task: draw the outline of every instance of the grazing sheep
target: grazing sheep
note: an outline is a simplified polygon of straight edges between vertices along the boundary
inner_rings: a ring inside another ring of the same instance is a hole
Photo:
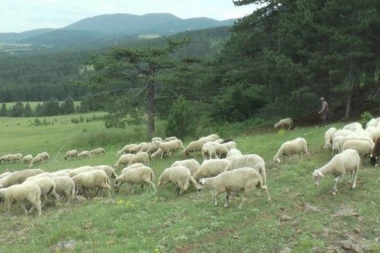
[[[90,151],[92,157],[93,156],[97,156],[104,155],[105,153],[105,149],[100,147],[95,149],[94,149]]]
[[[77,158],[78,159],[83,159],[90,158],[91,156],[91,155],[90,151],[85,150],[87,151],[82,151],[78,153]]]
[[[3,179],[0,184],[0,188],[5,188],[11,186],[11,185],[20,184],[26,180],[27,178],[44,172],[42,169],[24,169],[26,170],[16,171],[14,172],[8,176]]]
[[[161,137],[152,137],[151,142],[151,143],[162,142],[163,141]]]
[[[233,141],[229,141],[227,142],[223,142],[221,143],[227,150],[228,151],[237,147],[236,143]]]
[[[145,151],[152,157],[152,155],[160,148],[156,145],[154,144],[159,142],[156,142],[158,141],[151,143],[152,144],[148,146],[150,147]],[[160,153],[159,155],[161,155]]]
[[[242,155],[242,153],[239,149],[235,148],[233,148],[229,150],[226,156],[226,159],[231,159],[232,157]]]
[[[175,152],[179,151],[180,150],[184,150],[184,147],[182,141],[178,139],[174,140],[166,142],[159,142],[155,144],[158,148],[162,150],[161,156],[161,160],[164,156],[170,156]]]
[[[370,161],[372,166],[375,166],[377,162],[380,155],[380,136],[376,141],[373,149],[370,156]]]
[[[179,139],[178,138],[174,136],[171,136],[166,138],[162,141],[165,142],[167,142],[175,140]]]
[[[143,167],[146,166],[145,164],[141,163],[135,163],[130,165],[129,165],[121,170],[120,175],[124,173],[126,171],[131,168]]]
[[[357,122],[353,122],[353,123],[348,124],[343,127],[342,129],[347,130],[355,131],[359,130],[363,130],[361,123]]]
[[[106,173],[109,178],[114,178],[114,180],[117,176],[117,175],[113,167],[108,165],[97,165],[92,167],[94,168],[92,169],[97,170],[102,170]]]
[[[86,166],[81,166],[70,170],[68,173],[68,174],[71,178],[82,172],[85,172],[93,170],[93,166],[88,166],[84,165]]]
[[[64,202],[68,203],[73,201],[75,196],[75,184],[72,178],[68,176],[56,176],[51,178],[53,179],[53,180],[56,185],[56,193],[59,195],[62,202],[64,201]]]
[[[193,176],[196,171],[197,171],[200,166],[199,162],[197,160],[193,159],[184,159],[186,160],[177,161],[172,164],[171,167],[178,166],[183,166],[189,169],[192,176]]]
[[[343,145],[342,150],[351,149],[353,149],[357,151],[361,159],[362,162],[364,158],[364,157],[368,155],[368,157],[371,153],[373,149],[374,145],[368,141],[362,140],[348,139]]]
[[[214,159],[210,160],[204,160],[198,169],[194,174],[193,176],[196,181],[197,181],[202,178],[207,177],[212,177],[217,175],[224,171],[229,167],[231,162],[229,160],[225,159]]]
[[[346,149],[341,153],[334,156],[327,164],[320,168],[315,170],[312,174],[313,175],[314,183],[319,186],[319,181],[321,177],[325,176],[327,174],[333,174],[335,177],[335,183],[333,189],[334,196],[337,192],[337,184],[341,176],[347,173],[351,173],[351,181],[353,182],[352,186],[353,190],[356,186],[356,180],[358,171],[360,167],[360,157],[357,151],[353,149]]]
[[[126,153],[131,153],[130,150],[131,148],[137,145],[138,144],[129,144],[125,145],[122,149],[117,152],[118,157],[119,156]]]
[[[263,186],[267,186],[266,182],[266,174],[265,163],[264,159],[260,156],[256,154],[248,154],[250,155],[245,155],[235,156],[228,160],[231,162],[230,165],[227,170],[233,170],[239,168],[248,167],[256,169],[261,175],[263,180]]]
[[[94,196],[98,196],[97,195],[100,189],[104,189],[108,190],[109,194],[109,197],[112,197],[111,191],[111,187],[109,184],[109,179],[106,173],[102,170],[90,170],[92,171],[82,172],[78,174],[73,177],[72,178],[75,184],[76,191],[77,193],[82,192],[85,197],[90,198],[91,198],[89,191],[91,189],[95,189],[96,191]]]
[[[41,202],[40,198],[41,194],[41,190],[39,186],[34,183],[27,183],[21,184],[13,185],[7,188],[0,189],[0,197],[6,199],[8,203],[8,213],[10,213],[10,208],[14,202],[19,202],[23,209],[26,216],[35,208],[40,216],[42,214],[41,209]],[[25,206],[25,202],[29,202],[32,206],[28,213]]]
[[[208,143],[212,143],[210,144],[214,146],[214,147],[216,158],[225,158],[228,152],[226,145],[216,142],[218,141],[213,141],[211,142],[206,142],[204,145]],[[233,147],[233,145],[230,146]],[[202,149],[203,151],[203,146]],[[230,143],[232,143],[231,141]],[[236,148],[236,145],[235,146]]]
[[[143,148],[149,143],[145,142],[142,142],[134,146],[129,148],[129,152],[133,154],[135,154],[141,151],[141,149],[145,149]]]
[[[211,159],[216,159],[218,158],[216,152],[215,147],[212,142],[206,142],[202,147],[202,155],[204,160]]]
[[[129,153],[127,154],[125,154],[121,155],[117,161],[114,166],[115,169],[118,169],[123,166],[124,167],[128,165],[131,159],[134,155]]]
[[[57,202],[59,199],[59,197],[57,193],[56,192],[56,185],[52,178],[45,176],[46,177],[29,178],[24,181],[23,184],[26,183],[30,183],[30,182],[34,183],[40,187],[41,191],[41,208],[44,207],[47,202],[48,198],[48,196],[53,196],[56,200]]]
[[[148,163],[149,165],[149,154],[146,152],[139,152],[134,155],[133,156],[130,160],[128,164],[129,165],[136,163],[142,163],[147,165]]]
[[[240,168],[230,171],[225,171],[214,177],[208,178],[203,178],[200,180],[200,184],[205,187],[213,188],[215,190],[214,197],[214,203],[217,207],[217,198],[220,193],[226,192],[226,201],[224,207],[229,207],[229,197],[231,193],[236,193],[243,192],[243,198],[241,202],[238,207],[239,209],[247,198],[249,192],[254,190],[256,188],[264,189],[270,202],[270,198],[267,187],[263,185],[263,180],[260,173],[252,168],[246,167],[244,168]]]
[[[163,152],[163,150],[162,149],[157,147],[157,149],[154,153],[150,155],[151,158],[155,158],[153,157],[164,155]]]
[[[160,176],[158,180],[158,185],[160,186],[164,186],[169,183],[172,183],[176,185],[179,189],[178,195],[182,195],[188,188],[190,183],[197,189],[199,188],[198,185],[192,176],[190,171],[187,167],[183,166],[173,166],[175,167],[170,167],[165,169]]]
[[[208,141],[204,140],[197,140],[195,141],[191,141],[183,151],[183,155],[185,156],[189,156],[195,154],[197,152],[202,151],[202,150],[203,145]]]
[[[298,154],[301,159],[303,154],[304,154],[308,157],[309,156],[307,147],[307,143],[305,139],[303,138],[299,137],[293,140],[284,142],[281,146],[278,151],[275,155],[273,159],[274,162],[280,163],[280,158],[283,157],[285,163],[285,157],[293,155]]]
[[[4,178],[12,174],[12,172],[7,171],[0,174],[0,179]]]
[[[129,168],[122,171],[124,172],[120,174],[115,180],[115,191],[118,192],[120,188],[123,183],[127,183],[130,184],[130,191],[133,195],[134,192],[133,187],[134,184],[142,185],[146,184],[153,188],[154,192],[157,192],[156,187],[153,181],[154,179],[154,174],[153,170],[149,167],[142,164],[142,166],[130,166],[126,168]]]
[[[323,149],[327,149],[331,148],[332,144],[332,138],[334,133],[338,131],[337,130],[335,127],[333,127],[329,128],[325,133],[324,136],[325,144],[323,148]]]
[[[292,118],[286,118],[282,119],[276,123],[274,124],[274,128],[277,128],[288,127],[288,130],[292,127],[293,123],[293,122]]]
[[[67,151],[64,157],[65,161],[66,160],[73,158],[77,158],[78,152],[77,150],[70,150],[68,151]]]
[[[380,136],[380,126],[376,127],[371,126],[373,127],[368,127],[364,130],[367,132],[372,136],[372,140],[375,142]]]
[[[30,155],[25,155],[22,159],[22,163],[26,164],[30,164],[33,158],[33,155],[29,154]]]
[[[48,153],[47,152],[44,152],[37,154],[32,160],[29,165],[30,169],[33,165],[40,163],[41,163],[50,159],[50,157]]]

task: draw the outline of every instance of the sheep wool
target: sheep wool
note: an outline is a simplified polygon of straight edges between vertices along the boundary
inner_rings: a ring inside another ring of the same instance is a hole
[[[277,128],[288,127],[288,130],[292,127],[293,123],[293,119],[291,118],[286,118],[282,119],[276,123],[274,124],[274,128]]]
[[[192,176],[193,176],[196,171],[197,171],[200,166],[200,164],[197,160],[193,159],[184,159],[186,160],[176,161],[171,165],[171,167],[178,166],[183,166],[189,169]]]
[[[212,177],[217,175],[226,170],[227,170],[231,163],[229,160],[225,159],[213,159],[211,160],[204,160],[201,165],[198,169],[194,174],[193,176],[196,181],[197,181],[202,178],[207,177]]]
[[[182,195],[188,188],[190,183],[197,189],[199,189],[198,185],[194,179],[191,175],[190,170],[184,166],[173,166],[175,167],[170,167],[165,169],[160,176],[158,180],[158,185],[160,186],[164,186],[169,183],[172,183],[178,186],[179,190],[178,195]]]
[[[115,191],[118,192],[122,184],[125,183],[130,184],[130,191],[133,195],[134,191],[133,186],[134,184],[143,185],[147,185],[153,188],[154,192],[157,192],[156,187],[153,181],[154,177],[154,173],[152,169],[149,167],[142,164],[141,166],[133,166],[126,167],[129,169],[124,169],[122,173],[115,179]]]
[[[297,138],[293,140],[284,142],[281,146],[278,151],[275,155],[273,159],[274,162],[280,163],[280,158],[283,157],[285,163],[285,157],[288,157],[292,155],[298,154],[301,159],[304,153],[307,157],[309,156],[308,151],[306,139],[299,137]]]

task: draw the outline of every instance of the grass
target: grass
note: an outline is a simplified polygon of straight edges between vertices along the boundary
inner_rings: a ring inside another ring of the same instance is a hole
[[[352,252],[342,247],[345,241],[345,247],[359,247],[365,252],[380,252],[380,221],[378,207],[380,200],[378,169],[369,168],[368,161],[358,174],[357,188],[352,191],[346,177],[339,183],[337,196],[332,196],[333,176],[329,175],[322,179],[319,187],[314,186],[311,175],[312,171],[326,163],[331,157],[330,152],[322,149],[324,143],[323,135],[327,128],[317,127],[303,127],[288,131],[276,131],[271,128],[263,130],[248,129],[233,137],[238,147],[244,154],[255,153],[261,155],[267,163],[267,180],[272,201],[268,202],[264,193],[259,191],[252,193],[241,209],[237,209],[241,199],[233,198],[228,209],[223,208],[223,196],[220,197],[219,206],[214,207],[210,190],[197,192],[193,189],[178,197],[173,186],[159,187],[157,194],[136,186],[134,195],[130,194],[127,186],[123,185],[118,194],[113,193],[113,200],[106,198],[97,198],[90,200],[78,200],[71,204],[46,205],[40,218],[34,215],[25,216],[17,205],[13,207],[11,216],[6,214],[6,204],[0,204],[0,252],[48,252],[55,244],[75,240],[74,252],[262,252],[279,252],[289,247],[294,252]],[[48,151],[52,159],[39,167],[51,171],[83,165],[113,164],[117,161],[116,152],[126,144],[134,142],[132,135],[136,130],[141,141],[145,141],[141,128],[133,127],[123,130],[105,129],[102,122],[85,122],[77,124],[61,124],[60,122],[70,122],[70,116],[57,117],[54,125],[36,127],[30,124],[29,119],[2,118],[0,124],[1,154],[17,152],[36,154],[41,151]],[[307,140],[311,159],[292,158],[285,164],[271,167],[270,162],[282,142],[302,136]],[[93,149],[101,144],[106,150],[106,156],[79,161],[65,161],[63,157],[66,151],[80,145],[84,149]],[[155,183],[163,170],[177,160],[185,159],[180,153],[169,158],[152,160],[149,165],[156,173]],[[0,171],[23,169],[25,164],[0,164]],[[357,213],[353,215],[333,216],[342,209],[352,210]],[[95,142],[96,136],[103,136],[99,142]],[[334,126],[341,127],[341,123]],[[197,158],[201,162],[200,154]]]

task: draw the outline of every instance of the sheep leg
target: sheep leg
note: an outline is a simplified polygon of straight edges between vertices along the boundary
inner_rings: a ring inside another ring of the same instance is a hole
[[[147,182],[153,189],[156,194],[157,190],[155,184],[153,182],[149,181],[150,182]]]
[[[25,213],[25,215],[28,215],[28,212],[25,206],[25,204],[22,200],[20,203],[20,204]],[[33,209],[33,206],[32,207]]]
[[[225,208],[228,208],[229,206],[229,195],[230,195],[227,191],[226,196],[226,201],[224,205]]]
[[[335,181],[333,189],[333,195],[336,195],[337,191],[337,186],[339,179],[339,177],[337,177],[333,180]]]
[[[243,196],[243,198],[241,202],[238,207],[240,210],[242,206],[242,205],[245,201],[247,197],[246,198],[246,193],[244,193]]]
[[[217,198],[220,193],[221,192],[214,192],[214,205],[217,206]]]
[[[352,189],[355,189],[356,187],[356,182],[358,170],[358,168],[354,169],[354,171],[352,175],[353,176],[353,180]]]

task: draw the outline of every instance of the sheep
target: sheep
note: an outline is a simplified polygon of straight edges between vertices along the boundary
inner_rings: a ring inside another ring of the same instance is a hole
[[[121,149],[118,151],[117,150],[117,155],[119,156],[125,153],[130,153],[130,152],[129,150],[133,147],[137,145],[138,144],[128,144],[126,145]]]
[[[163,141],[161,137],[152,137],[151,142],[151,143],[162,142]]]
[[[130,191],[133,195],[134,191],[133,188],[133,184],[137,184],[142,185],[146,184],[153,188],[153,189],[155,193],[157,192],[156,187],[153,181],[154,179],[154,174],[153,169],[145,165],[141,164],[140,166],[134,165],[127,167],[128,169],[123,170],[123,174],[122,172],[115,180],[115,192],[117,193],[123,183],[127,183],[130,184]]]
[[[160,148],[156,145],[154,144],[159,142],[154,142],[153,144],[152,142],[150,146],[149,144],[149,148],[145,151],[152,157],[152,155]]]
[[[342,150],[351,149],[353,149],[357,151],[361,159],[362,162],[364,158],[364,157],[371,154],[372,151],[374,146],[373,144],[367,141],[363,140],[350,139],[346,141],[345,141],[343,145]]]
[[[95,195],[96,197],[100,189],[104,189],[108,190],[109,194],[109,197],[112,197],[111,191],[111,187],[109,184],[109,179],[106,173],[102,170],[90,170],[92,171],[82,172],[78,174],[73,177],[72,178],[75,184],[76,191],[78,194],[81,190],[82,191],[84,196],[88,198],[92,198],[91,197],[88,191],[88,190],[92,189],[96,189]]]
[[[47,152],[43,152],[38,154],[37,154],[31,161],[29,165],[29,169],[30,168],[34,165],[40,163],[41,163],[50,159],[50,157],[48,153]]]
[[[231,193],[236,193],[243,192],[244,194],[243,198],[241,202],[238,207],[240,209],[247,198],[248,193],[256,188],[263,189],[266,193],[269,201],[271,200],[268,191],[267,187],[263,185],[263,180],[260,173],[254,169],[249,167],[243,167],[245,168],[240,168],[230,171],[225,171],[214,177],[208,178],[202,178],[199,183],[204,187],[212,188],[215,190],[214,195],[214,203],[217,207],[217,198],[220,193],[226,192],[226,201],[224,207],[229,207],[229,197]]]
[[[373,150],[371,151],[370,160],[372,166],[375,166],[378,160],[378,158],[380,155],[380,137],[378,137],[375,143]]]
[[[142,149],[149,143],[146,142],[142,142],[138,144],[130,148],[129,147],[129,152],[133,154],[136,154],[137,153]]]
[[[362,123],[357,122],[353,122],[353,123],[348,124],[342,127],[344,128],[341,129],[355,131],[359,130],[363,130],[363,128],[361,124]]]
[[[176,152],[180,150],[184,150],[184,147],[182,141],[178,139],[177,139],[175,140],[174,140],[166,142],[159,142],[155,144],[156,146],[162,150],[161,156],[161,160],[164,156],[169,156],[173,154],[173,152]]]
[[[206,142],[206,140],[198,140],[194,141],[191,141],[183,151],[183,155],[185,156],[189,156],[196,153],[196,152],[201,151],[203,146]]]
[[[206,142],[202,147],[202,155],[204,160],[210,159],[214,159],[218,158],[216,152],[215,147],[212,142]]]
[[[233,170],[239,168],[246,167],[250,167],[255,169],[261,174],[263,181],[263,186],[267,187],[265,163],[264,159],[260,156],[256,154],[248,154],[250,155],[245,155],[235,156],[228,160],[231,162],[227,170]]]
[[[206,142],[202,147],[202,155],[203,153],[203,148],[207,143],[207,146],[211,145],[213,146],[213,150],[215,154],[212,155],[216,158],[225,158],[228,152],[228,150],[225,145],[222,144],[217,142],[218,141],[208,141],[210,142]],[[209,159],[211,159],[210,157]]]
[[[74,149],[75,150],[71,150],[67,151],[64,157],[65,161],[66,160],[73,158],[77,158],[78,152],[78,151]]]
[[[288,130],[292,127],[293,123],[293,119],[291,118],[285,118],[283,119],[282,119],[276,123],[274,124],[274,128],[279,128],[280,126],[280,128],[284,127],[288,127]]]
[[[33,158],[33,155],[29,154],[30,155],[25,155],[22,159],[22,163],[30,164]]]
[[[378,138],[380,137],[380,126],[376,127],[371,126],[373,127],[368,127],[364,130],[367,132],[372,136],[372,140],[375,142],[377,139]]]
[[[77,158],[77,159],[81,159],[90,158],[91,156],[91,155],[90,151],[84,150],[86,151],[82,151],[78,153]]]
[[[20,184],[26,180],[27,178],[44,172],[42,169],[24,169],[26,170],[16,171],[14,172],[2,180],[0,184],[0,188],[5,188],[15,184]]]
[[[13,185],[7,188],[0,189],[0,197],[6,199],[8,203],[8,213],[10,213],[10,208],[14,202],[19,202],[21,205],[26,215],[31,212],[34,208],[38,211],[38,215],[42,215],[41,208],[41,190],[39,186],[34,183],[29,183]],[[29,213],[26,209],[25,204],[26,201],[30,203],[32,207],[29,211]]]
[[[235,156],[242,155],[242,153],[239,149],[235,148],[233,148],[229,150],[226,156],[226,159],[230,159]]]
[[[22,160],[23,157],[21,153],[16,153],[18,154],[11,154],[11,155],[13,158],[13,162],[19,161],[23,161]]]
[[[109,178],[114,178],[114,180],[117,176],[117,175],[113,167],[108,165],[97,165],[92,167],[94,168],[92,169],[97,170],[102,170],[106,173]]]
[[[177,161],[172,164],[171,167],[178,166],[183,166],[189,169],[192,176],[193,176],[196,171],[197,171],[200,166],[199,162],[197,160],[193,159],[184,159],[186,160]]]
[[[228,151],[232,149],[237,147],[236,143],[234,141],[230,141],[228,142],[223,142],[221,143],[227,150]]]
[[[28,178],[22,183],[27,183],[32,182],[39,186],[41,190],[41,208],[43,208],[47,202],[48,198],[48,196],[53,196],[56,200],[57,202],[59,199],[59,197],[57,193],[56,192],[56,185],[52,178],[45,176],[46,177],[41,177],[33,178],[35,177]]]
[[[92,150],[90,150],[91,156],[97,156],[104,155],[105,153],[105,149],[100,147]]]
[[[7,162],[13,162],[13,156],[11,154],[7,154],[0,157],[0,165],[3,161],[4,163]]]
[[[175,140],[179,139],[178,138],[174,136],[171,136],[166,138],[162,141],[165,142],[167,142]]]
[[[285,163],[285,157],[290,156],[296,154],[298,154],[301,159],[303,154],[304,154],[308,157],[309,156],[307,147],[307,143],[305,139],[300,137],[297,138],[293,140],[284,142],[280,147],[278,151],[275,155],[273,159],[274,162],[279,163],[280,163],[280,157],[283,157]]]
[[[357,151],[353,149],[347,149],[336,155],[325,165],[320,168],[315,170],[312,174],[315,184],[319,186],[319,181],[321,177],[325,176],[327,174],[333,174],[335,177],[335,183],[333,189],[333,195],[336,195],[337,191],[337,184],[341,176],[347,173],[351,173],[352,189],[356,188],[356,180],[359,168],[360,168],[360,157]]]
[[[128,164],[129,165],[130,165],[134,163],[139,163],[148,164],[149,162],[149,157],[148,153],[144,152],[139,152],[134,155],[133,156],[130,160]]]
[[[119,169],[122,166],[126,166],[130,163],[129,162],[134,155],[127,153],[129,154],[125,154],[121,155],[117,161],[114,166],[115,169]]]
[[[120,175],[124,173],[126,171],[131,168],[135,168],[139,167],[146,166],[145,164],[141,163],[136,163],[129,165],[121,170]]]
[[[159,149],[156,145],[157,149],[157,150],[149,156],[152,158],[155,158],[153,157],[164,155],[163,152],[163,151],[160,147]]]
[[[161,174],[158,180],[158,185],[160,186],[164,186],[168,183],[172,183],[176,185],[179,189],[178,195],[182,195],[188,188],[190,183],[198,190],[199,188],[197,183],[191,175],[190,171],[187,167],[183,166],[175,166],[167,168],[161,173]]]
[[[72,178],[68,176],[53,176],[52,179],[56,185],[56,192],[60,197],[61,201],[63,201],[63,200],[67,203],[68,203],[74,200],[75,194],[75,184]]]
[[[329,128],[325,133],[324,136],[325,144],[323,148],[323,149],[327,149],[331,148],[332,144],[332,140],[333,134],[338,130],[334,127]]]
[[[3,177],[4,178],[12,174],[12,172],[7,171],[0,174],[0,181]]]
[[[194,174],[193,176],[196,181],[204,177],[210,177],[215,176],[226,170],[230,165],[230,161],[226,159],[214,159],[212,160],[204,160],[198,169]]]
[[[81,166],[70,170],[68,173],[68,174],[71,178],[82,172],[87,172],[93,170],[93,167],[92,166],[88,166],[84,165],[86,166]]]

